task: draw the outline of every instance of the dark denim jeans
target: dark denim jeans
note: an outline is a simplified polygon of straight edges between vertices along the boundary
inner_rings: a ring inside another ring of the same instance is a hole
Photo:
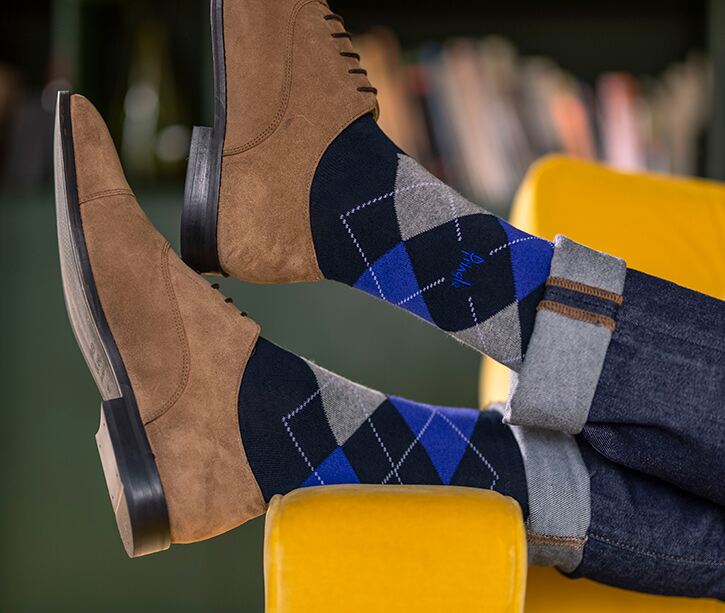
[[[587,422],[577,440],[591,477],[591,522],[583,560],[572,576],[586,576],[610,584],[649,592],[725,599],[725,389],[725,303],[656,278],[629,269],[626,277],[623,301]]]
[[[583,541],[581,561],[572,574],[644,592],[725,598],[725,302],[627,268],[624,262],[558,235],[544,300],[540,303],[533,332],[521,370],[513,384],[503,416],[508,423],[525,428],[542,428],[577,435],[589,479],[590,522],[585,533],[562,534]]]
[[[629,269],[625,279],[624,298],[617,317],[617,327],[611,340],[583,434],[589,444],[600,453],[614,462],[669,482],[687,491],[725,506],[725,302],[686,289],[669,282]]]
[[[591,447],[580,434],[577,440],[591,479],[591,521],[581,563],[570,576],[585,577],[618,587],[658,594],[725,599],[725,508],[667,483],[609,461]]]

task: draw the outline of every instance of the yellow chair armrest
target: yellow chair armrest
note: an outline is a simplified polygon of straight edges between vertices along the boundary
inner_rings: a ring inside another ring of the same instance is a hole
[[[523,611],[526,577],[526,540],[520,508],[514,500],[491,491],[457,487],[409,486],[339,485],[298,490],[273,499],[267,514],[265,541],[265,576],[267,613],[405,611],[426,612]]]

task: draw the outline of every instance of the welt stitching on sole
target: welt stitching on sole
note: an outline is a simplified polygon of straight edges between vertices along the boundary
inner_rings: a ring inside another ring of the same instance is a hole
[[[549,285],[563,288],[611,301],[620,306],[623,301],[623,297],[615,292],[608,291],[597,287],[559,277],[549,277],[546,281],[546,285]]]
[[[616,328],[616,322],[612,318],[581,309],[573,307],[549,300],[543,300],[537,306],[537,310],[545,310],[553,312],[575,320],[583,321],[590,324],[602,326],[613,332]]]

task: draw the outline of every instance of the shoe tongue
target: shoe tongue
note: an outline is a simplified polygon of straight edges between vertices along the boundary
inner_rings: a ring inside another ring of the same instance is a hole
[[[79,200],[83,201],[104,193],[111,193],[115,191],[130,191],[112,140],[105,123],[93,105],[84,96],[75,95],[71,96],[71,118],[76,169],[76,176]]]

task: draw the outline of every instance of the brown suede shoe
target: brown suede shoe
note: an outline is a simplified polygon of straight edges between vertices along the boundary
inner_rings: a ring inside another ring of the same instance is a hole
[[[377,113],[376,92],[369,82],[340,17],[330,11],[327,1],[317,0],[212,0],[212,30],[215,88],[214,128],[194,128],[190,155],[181,233],[182,257],[196,271],[229,274],[251,282],[276,283],[318,280],[322,278],[312,241],[309,217],[310,189],[318,163],[331,141],[356,119],[368,113]]]
[[[75,335],[103,398],[100,427],[96,437],[111,501],[123,543],[129,556],[138,556],[168,548],[170,544],[197,541],[222,533],[263,512],[265,505],[246,458],[239,430],[237,396],[244,369],[259,332],[257,324],[243,316],[212,287],[183,264],[141,211],[126,181],[110,137],[100,116],[85,98],[63,92],[58,97],[55,134],[55,169],[57,220],[62,275],[67,308]]]

